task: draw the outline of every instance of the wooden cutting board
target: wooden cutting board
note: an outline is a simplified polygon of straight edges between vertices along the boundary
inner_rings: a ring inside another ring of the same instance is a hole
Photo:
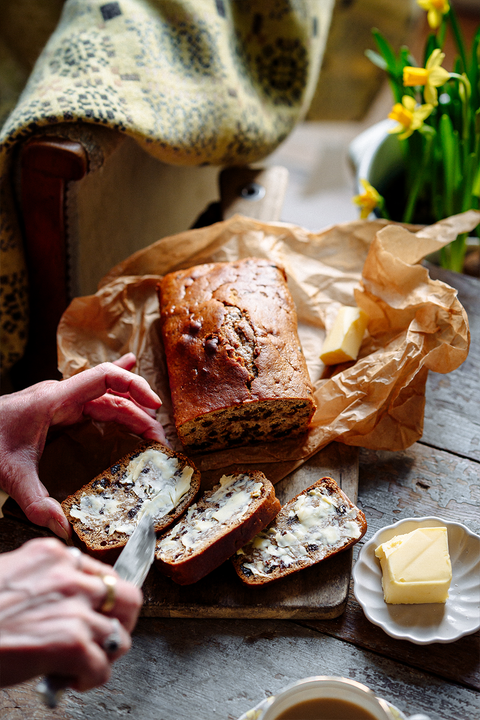
[[[263,587],[248,587],[241,582],[229,561],[192,586],[180,586],[164,576],[153,566],[143,587],[144,603],[141,615],[148,617],[258,618],[284,618],[327,619],[339,616],[346,608],[352,561],[351,549],[321,562],[317,565]],[[282,504],[323,476],[329,475],[337,482],[352,501],[356,503],[358,486],[358,449],[333,442],[284,478],[275,484],[276,494]],[[11,551],[33,537],[49,535],[48,531],[31,525],[10,499],[4,507],[6,518],[0,521],[0,552]],[[73,489],[49,487],[50,493],[60,500]],[[75,462],[77,469],[81,463]],[[82,473],[88,472],[84,467]]]
[[[347,600],[352,562],[351,549],[323,561],[314,566],[263,587],[248,587],[240,581],[229,561],[225,563],[215,571],[195,584],[188,586],[179,586],[153,568],[143,587],[144,597],[143,616],[160,617],[251,618],[283,618],[328,619],[339,616],[344,611]],[[356,503],[358,486],[358,449],[334,442],[316,454],[300,467],[275,485],[276,494],[282,504],[325,475],[332,476],[352,501]]]

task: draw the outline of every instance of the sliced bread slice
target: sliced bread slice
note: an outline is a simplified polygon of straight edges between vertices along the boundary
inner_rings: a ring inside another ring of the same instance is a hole
[[[325,476],[284,505],[272,523],[262,531],[249,543],[238,551],[232,559],[235,569],[241,580],[248,585],[263,585],[310,566],[355,544],[366,532],[367,526],[364,514],[348,498],[333,479]]]
[[[235,470],[233,474],[223,476],[213,489],[204,493],[196,504],[191,505],[184,516],[163,536],[156,542],[155,563],[162,572],[181,585],[194,583],[212,571],[229,558],[273,519],[282,506],[276,497],[273,485],[260,471],[241,472]]]
[[[161,532],[177,519],[194,500],[200,490],[200,473],[186,456],[174,452],[158,442],[146,441],[62,502],[62,508],[86,551],[93,555],[111,558],[124,547],[146,509],[153,515],[156,532]]]

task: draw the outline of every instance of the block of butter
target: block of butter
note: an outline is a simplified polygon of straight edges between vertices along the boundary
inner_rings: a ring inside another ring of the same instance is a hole
[[[332,327],[326,337],[321,351],[320,358],[325,365],[329,365],[356,360],[368,321],[368,315],[358,307],[345,306],[340,309]]]
[[[385,602],[391,604],[446,603],[452,576],[451,564],[448,547],[447,529],[443,527],[423,527],[403,535],[399,535],[378,546],[375,551],[376,556],[380,561],[382,572],[382,583]]]

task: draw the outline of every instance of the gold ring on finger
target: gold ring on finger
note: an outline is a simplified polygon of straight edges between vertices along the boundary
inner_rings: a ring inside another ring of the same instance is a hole
[[[112,610],[115,605],[116,599],[116,591],[117,579],[114,575],[106,574],[100,577],[105,586],[106,594],[104,600],[100,608],[100,613],[108,613]]]

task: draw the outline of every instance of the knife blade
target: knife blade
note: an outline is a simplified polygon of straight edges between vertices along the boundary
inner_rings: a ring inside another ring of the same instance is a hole
[[[154,556],[156,537],[153,519],[147,511],[141,518],[131,537],[122,551],[119,556],[113,567],[121,578],[133,584],[138,587],[142,586],[153,562]]]
[[[154,559],[156,537],[153,519],[149,513],[145,511],[132,535],[118,557],[113,567],[121,578],[133,584],[138,587],[142,587]],[[41,679],[36,689],[45,705],[50,708],[56,708],[65,690],[69,685],[69,679],[63,676],[49,675]]]

